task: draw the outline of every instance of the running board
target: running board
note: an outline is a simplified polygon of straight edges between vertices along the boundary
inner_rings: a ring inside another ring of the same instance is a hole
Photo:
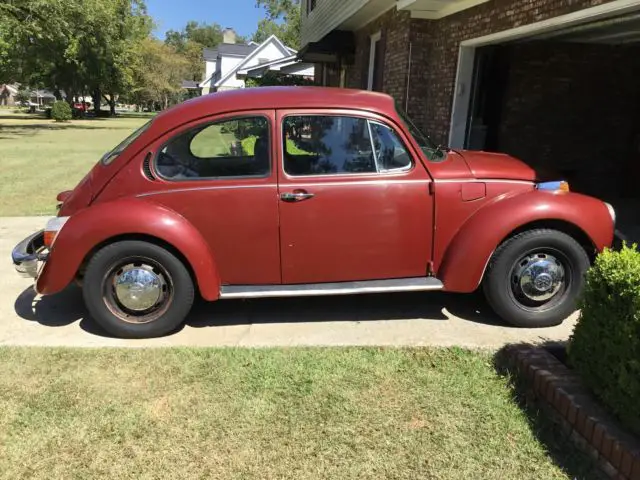
[[[221,299],[284,297],[338,295],[396,292],[425,291],[443,290],[443,283],[434,277],[417,278],[365,281],[286,285],[247,285],[243,286],[229,285],[222,286],[220,294]]]

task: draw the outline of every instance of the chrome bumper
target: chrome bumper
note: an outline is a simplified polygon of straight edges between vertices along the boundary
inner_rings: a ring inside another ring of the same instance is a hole
[[[12,260],[16,270],[22,277],[37,278],[38,274],[38,262],[43,262],[47,260],[48,254],[44,249],[44,230],[40,230],[21,241],[12,251]]]

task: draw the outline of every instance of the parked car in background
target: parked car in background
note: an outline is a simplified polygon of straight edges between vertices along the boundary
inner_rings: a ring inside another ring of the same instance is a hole
[[[188,101],[156,116],[102,158],[73,191],[60,193],[59,215],[14,248],[13,260],[19,272],[36,278],[36,290],[44,296],[58,292],[75,280],[82,285],[86,305],[93,318],[113,335],[135,338],[164,335],[176,329],[189,313],[196,293],[206,300],[418,291],[472,292],[482,287],[490,304],[506,322],[523,327],[541,327],[559,324],[574,310],[576,299],[583,286],[583,275],[597,253],[613,243],[615,216],[611,206],[597,199],[570,192],[565,181],[543,182],[529,166],[507,155],[443,149],[432,143],[386,95],[363,91],[309,87],[275,87],[222,92]]]

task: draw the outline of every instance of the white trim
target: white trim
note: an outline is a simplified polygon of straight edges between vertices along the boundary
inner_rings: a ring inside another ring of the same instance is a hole
[[[356,24],[349,30],[358,30],[364,27],[384,14],[395,7],[396,7],[396,4],[392,3],[384,8],[369,16],[364,20],[360,21]],[[399,5],[397,9],[400,9]],[[409,0],[414,1],[416,0]]]
[[[215,88],[219,87],[239,71],[252,59],[257,56],[260,51],[264,50],[268,44],[273,43],[278,47],[283,54],[283,56],[291,56],[287,48],[275,35],[272,35],[256,48],[224,76],[214,83],[213,87]]]
[[[464,1],[458,1],[453,3],[438,10],[411,10],[411,18],[422,19],[428,19],[435,20],[443,18],[480,5],[489,1],[490,0],[466,0]],[[406,0],[403,2],[399,2],[398,10],[400,7],[400,3],[407,3]],[[409,1],[409,5],[414,1]]]
[[[397,4],[397,9],[400,10],[405,9],[416,2],[416,0],[397,0],[396,6]]]
[[[450,123],[449,142],[450,148],[464,149],[472,88],[475,57],[475,47],[461,47],[459,51],[458,60],[451,113]]]
[[[506,42],[547,33],[577,25],[635,11],[640,9],[640,0],[614,0],[607,3],[593,7],[583,9],[575,12],[488,35],[467,40],[460,42],[459,56],[454,94],[451,108],[452,114],[450,122],[449,145],[459,148],[464,145],[468,112],[473,76],[473,63],[475,56],[475,49],[479,47]]]
[[[281,65],[284,66],[294,63],[297,63],[296,59],[296,55],[289,55],[291,56],[281,58],[252,66],[243,69],[239,69],[237,72],[238,74],[243,75],[249,74],[250,72],[262,69],[266,67],[271,67],[277,65],[281,63],[286,65]]]
[[[378,31],[370,36],[370,48],[369,63],[367,85],[367,90],[371,91],[373,88],[374,79],[373,77],[375,69],[375,64],[376,60],[375,56],[376,50],[376,43],[381,40],[381,31]]]

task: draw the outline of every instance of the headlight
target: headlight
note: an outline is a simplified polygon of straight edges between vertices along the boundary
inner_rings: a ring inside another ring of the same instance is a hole
[[[54,242],[59,232],[70,217],[54,217],[47,222],[44,233],[44,242],[47,247],[50,248]]]
[[[614,226],[616,223],[616,213],[614,207],[610,204],[606,202],[604,202],[607,208],[612,219]]]
[[[565,181],[554,181],[550,182],[543,182],[536,184],[536,188],[539,190],[559,192],[569,192],[570,190],[569,183]]]

